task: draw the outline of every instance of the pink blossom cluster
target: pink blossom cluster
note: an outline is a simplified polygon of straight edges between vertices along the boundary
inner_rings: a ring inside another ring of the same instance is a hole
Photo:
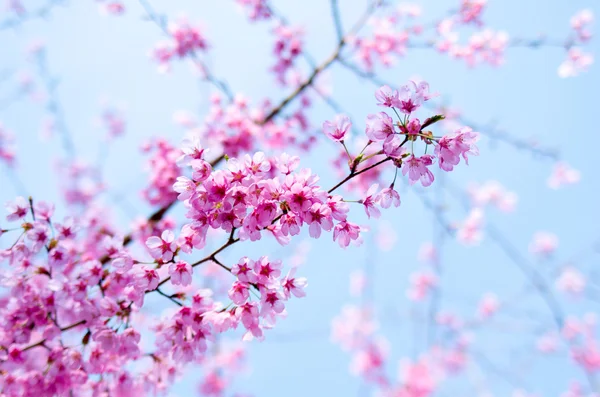
[[[289,71],[293,69],[295,61],[302,52],[303,46],[303,31],[299,28],[295,28],[282,24],[280,24],[273,29],[273,32],[276,38],[273,50],[273,53],[276,58],[276,64],[270,69],[275,75],[278,83],[282,85],[288,85],[287,75]]]
[[[567,52],[567,57],[561,64],[558,69],[559,76],[564,78],[577,76],[582,72],[587,71],[594,61],[593,55],[583,50],[582,46],[588,43],[592,36],[590,27],[593,22],[594,18],[593,14],[591,10],[586,9],[580,11],[571,18],[571,26],[573,30],[573,35],[570,41],[566,46]]]
[[[271,9],[270,9],[266,0],[236,0],[237,3],[243,7],[244,7],[251,21],[255,21],[264,20],[270,19],[272,15]]]
[[[207,342],[213,340],[219,334],[242,325],[246,331],[243,340],[264,339],[263,330],[274,326],[278,317],[286,317],[285,302],[293,296],[298,297],[305,296],[306,279],[295,277],[295,269],[291,269],[286,275],[282,275],[282,263],[278,261],[271,261],[266,257],[262,257],[255,261],[243,256],[230,270],[236,278],[228,292],[231,303],[226,306],[213,301],[211,290],[200,290],[192,298],[192,306],[182,306],[171,318],[156,325],[158,351],[163,354],[172,356],[175,361],[183,363],[193,361],[201,357],[207,351]],[[177,276],[179,264],[184,263],[179,261],[172,265],[177,269],[169,269],[172,284],[178,285],[184,282],[184,274],[189,274],[191,268],[181,271],[182,275]],[[258,295],[255,301],[251,297]]]
[[[573,47],[567,51],[567,56],[566,60],[562,62],[558,69],[558,75],[564,78],[569,77],[573,77],[578,75],[582,72],[587,70],[592,65],[594,60],[593,55],[585,52],[581,48]]]
[[[239,231],[239,239],[255,241],[261,239],[263,232],[267,232],[281,244],[287,244],[292,236],[299,234],[302,226],[307,224],[311,237],[316,238],[320,237],[322,231],[333,231],[333,237],[341,246],[346,247],[351,241],[359,238],[360,227],[347,220],[348,206],[341,197],[330,195],[317,184],[319,178],[306,169],[294,173],[299,162],[297,157],[284,154],[277,158],[268,158],[260,152],[251,157],[247,155],[240,159],[229,159],[227,169],[211,172],[210,166],[203,158],[202,149],[197,145],[185,156],[194,172],[191,178],[179,176],[174,187],[179,194],[178,199],[184,201],[188,211],[186,216],[193,221],[189,225],[198,241],[195,246],[200,249],[204,246],[208,229],[221,229],[227,232]]]
[[[474,23],[478,25],[482,25],[481,19],[481,15],[485,9],[485,7],[487,4],[487,0],[462,0],[461,7],[460,5],[459,15],[462,23]]]
[[[350,305],[348,305],[343,308],[341,313],[332,320],[331,331],[331,339],[334,343],[338,344],[346,351],[352,353],[353,357],[350,364],[351,371],[356,375],[364,379],[368,382],[383,386],[387,385],[389,381],[386,374],[385,362],[387,349],[387,343],[385,339],[377,335],[378,324],[374,321],[372,312],[369,308]]]
[[[482,208],[473,208],[470,212],[465,220],[459,225],[456,236],[458,241],[466,245],[476,245],[480,243],[483,238],[484,214]]]
[[[185,295],[180,292],[172,295],[180,308],[175,315],[150,327],[156,334],[156,350],[148,352],[143,350],[142,336],[143,324],[137,318],[146,301],[146,296],[168,281],[175,287],[191,285],[192,265],[179,259],[179,252],[190,252],[194,240],[184,227],[178,239],[170,230],[164,230],[159,237],[148,237],[146,244],[157,266],[153,267],[139,261],[124,246],[124,239],[113,230],[102,212],[88,212],[83,217],[67,218],[61,223],[54,221],[54,206],[20,197],[7,205],[7,221],[22,226],[4,230],[0,234],[23,230],[10,247],[0,251],[0,260],[9,264],[11,268],[3,273],[1,281],[11,291],[3,299],[0,314],[6,319],[0,327],[0,370],[7,375],[2,377],[2,392],[8,396],[63,395],[72,389],[91,394],[99,390],[108,391],[115,395],[150,395],[164,389],[174,381],[178,366],[193,359],[202,361],[204,356],[212,353],[206,351],[206,341],[215,339],[216,335],[241,324],[248,330],[246,338],[262,336],[262,330],[273,326],[277,317],[285,316],[284,302],[293,297],[305,296],[306,279],[295,276],[295,267],[284,275],[281,262],[262,257],[255,261],[244,257],[228,271],[236,277],[228,293],[231,302],[227,307],[212,298],[212,290],[199,290],[190,296],[191,306],[184,306]],[[210,359],[217,359],[207,369],[201,388],[207,393],[215,393],[225,387],[227,381],[221,368],[239,362],[241,351],[237,349],[226,355],[223,351]],[[151,366],[136,370],[129,364],[146,359]]]
[[[178,21],[170,24],[167,28],[169,39],[158,43],[152,53],[152,57],[160,64],[160,70],[165,71],[169,70],[169,65],[172,59],[177,58],[183,58],[193,56],[200,52],[204,52],[208,50],[209,46],[205,36],[201,28],[190,24],[187,20],[182,18]]]
[[[596,314],[588,313],[581,318],[569,317],[565,322],[563,330],[563,336],[570,344],[571,356],[576,363],[590,373],[598,373],[600,370],[600,347],[596,336],[597,321]]]
[[[71,390],[93,393],[103,389],[121,396],[127,390],[144,390],[143,385],[153,383],[141,373],[135,377],[125,368],[128,361],[141,359],[139,332],[134,328],[123,326],[131,313],[131,307],[122,294],[125,284],[134,280],[123,278],[120,273],[105,274],[102,259],[105,255],[116,258],[125,255],[121,239],[111,237],[112,229],[106,222],[102,213],[88,213],[76,218],[65,218],[63,222],[53,221],[54,207],[42,201],[36,202],[20,197],[7,205],[7,221],[21,226],[7,233],[23,230],[10,247],[0,251],[0,260],[11,266],[3,272],[2,282],[10,291],[4,298],[0,312],[3,318],[0,334],[0,369],[5,375],[2,379],[2,392],[7,396],[68,395]],[[102,373],[115,377],[115,382],[96,376]],[[167,369],[166,361],[161,368]]]
[[[549,232],[541,231],[535,233],[531,242],[529,246],[529,251],[535,255],[542,257],[547,257],[552,255],[555,251],[558,245],[558,237],[554,234]]]
[[[586,279],[584,275],[576,268],[572,266],[566,266],[561,272],[556,281],[556,288],[561,291],[572,296],[576,297],[580,296],[585,291],[586,285]]]
[[[271,121],[266,123],[262,122],[268,111],[269,104],[266,103],[258,107],[251,106],[247,98],[237,94],[229,104],[218,95],[213,95],[211,99],[211,105],[202,125],[196,126],[189,130],[189,140],[195,140],[202,139],[204,145],[232,157],[251,152],[257,147],[273,150],[280,150],[293,146],[300,151],[307,151],[315,142],[314,136],[305,135],[309,127],[305,111],[311,103],[307,97],[301,97],[301,103],[302,107],[285,120],[276,123]]]
[[[571,26],[575,33],[578,41],[585,42],[590,40],[592,36],[590,29],[590,25],[594,22],[594,16],[592,11],[588,9],[585,9],[580,11],[571,18]]]
[[[429,85],[425,82],[418,83],[413,82],[396,90],[388,86],[381,86],[374,94],[378,105],[392,111],[396,121],[384,111],[367,116],[365,135],[369,138],[359,156],[353,157],[343,142],[352,130],[352,124],[347,116],[339,115],[323,124],[323,131],[332,140],[342,145],[348,158],[348,165],[353,173],[361,162],[372,168],[382,161],[391,161],[408,179],[410,185],[420,182],[425,188],[434,182],[434,175],[429,168],[437,160],[440,169],[449,172],[460,163],[461,157],[468,165],[468,155],[479,155],[476,143],[479,139],[478,134],[467,127],[461,128],[452,133],[438,137],[426,128],[444,118],[438,114],[422,121],[414,116],[424,102],[428,101],[433,95],[429,93]],[[394,187],[396,177],[390,186],[377,193],[378,186],[373,185],[367,192],[365,198],[360,201],[364,206],[368,216],[379,216],[379,211],[375,204],[387,209],[390,205],[399,206],[400,198]],[[425,143],[425,153],[418,155],[414,143],[419,141]],[[433,154],[427,154],[428,146],[433,146]],[[363,178],[373,178],[374,173]],[[410,142],[410,151],[405,145]]]
[[[496,181],[488,181],[482,184],[477,184],[473,183],[468,186],[467,190],[472,202],[475,207],[482,207],[486,205],[492,205],[504,212],[510,212],[514,211],[518,198],[515,192],[509,191],[498,182]]]
[[[565,185],[575,184],[579,182],[581,178],[580,172],[566,163],[562,162],[557,162],[554,166],[552,172],[547,181],[547,186],[553,189],[557,189]]]
[[[62,176],[60,183],[61,191],[66,202],[73,205],[88,205],[106,188],[96,167],[89,165],[82,161],[73,161],[71,162],[63,161],[56,164],[57,174]]]
[[[399,376],[400,380],[399,384],[392,387],[383,394],[387,397],[425,397],[432,396],[435,392],[438,386],[440,379],[439,367],[432,358],[424,356],[414,361],[406,360],[402,361],[400,365]]]
[[[228,388],[244,369],[244,365],[245,353],[242,347],[238,344],[228,345],[219,348],[215,355],[205,362],[206,371],[199,387],[199,392],[204,396],[222,396]]]
[[[483,318],[488,318],[492,316],[500,309],[501,303],[498,298],[496,294],[492,293],[486,293],[482,298],[479,304],[478,310],[478,314]]]
[[[350,371],[367,383],[375,387],[381,395],[392,397],[426,397],[434,394],[445,374],[458,374],[467,364],[468,350],[468,342],[463,337],[451,342],[447,348],[434,347],[426,354],[413,361],[406,359],[401,360],[396,382],[388,376],[387,372],[389,348],[387,340],[378,333],[378,325],[373,318],[372,310],[367,306],[360,306],[348,305],[343,308],[341,313],[332,320],[331,333],[331,339],[345,351],[351,353]]]
[[[410,35],[410,30],[400,29],[396,26],[398,22],[398,17],[392,15],[383,17],[372,17],[369,22],[372,27],[372,33],[370,37],[354,37],[350,39],[355,51],[355,56],[362,65],[369,71],[373,69],[376,61],[385,66],[389,66],[393,64],[393,56],[402,56],[405,54]]]
[[[459,34],[455,29],[454,20],[446,19],[438,27],[438,33],[440,37],[436,42],[436,46],[440,52],[445,53],[454,58],[465,60],[470,67],[475,66],[480,63],[486,63],[492,66],[499,66],[503,64],[505,51],[509,43],[509,37],[506,32],[487,29],[473,33],[465,46],[458,43]]]
[[[420,271],[412,274],[410,278],[410,286],[406,294],[409,299],[415,301],[422,301],[426,299],[429,295],[432,289],[436,287],[438,282],[437,278],[432,272],[428,271]]]
[[[169,204],[176,200],[177,193],[172,190],[177,177],[181,174],[181,170],[177,164],[177,160],[182,154],[181,150],[173,146],[166,140],[162,138],[158,138],[144,144],[143,151],[152,154],[148,165],[150,173],[150,185],[144,189],[142,193],[144,198],[152,205],[164,206]]]

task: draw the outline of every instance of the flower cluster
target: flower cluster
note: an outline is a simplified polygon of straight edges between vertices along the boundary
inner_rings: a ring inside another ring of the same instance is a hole
[[[359,156],[353,158],[345,147],[344,140],[351,130],[350,120],[344,116],[338,116],[332,121],[328,121],[323,124],[324,133],[332,140],[341,143],[350,157],[349,164],[353,173],[359,163],[369,160],[374,161],[384,155],[384,161],[391,160],[395,166],[401,169],[403,175],[407,176],[410,184],[420,182],[425,188],[434,182],[434,176],[429,168],[437,160],[439,167],[445,171],[452,171],[462,158],[468,165],[468,155],[478,155],[478,149],[475,144],[479,139],[478,134],[467,127],[461,128],[450,134],[438,138],[426,128],[444,118],[438,114],[422,121],[414,116],[424,102],[429,100],[433,95],[429,93],[429,86],[426,82],[416,83],[411,81],[411,84],[403,86],[396,90],[384,85],[376,91],[375,96],[378,105],[392,110],[397,120],[385,112],[368,115],[365,133],[369,140]],[[367,199],[362,201],[369,216],[373,203],[380,202],[383,207],[389,207],[391,203],[399,205],[399,196],[393,191],[394,183],[388,189],[379,195],[379,199],[374,198],[373,192],[367,192]],[[426,144],[425,154],[419,155],[414,151],[417,140]],[[433,154],[427,154],[427,149],[430,145],[434,146]],[[408,142],[412,143],[409,151],[405,146]],[[369,203],[368,197],[373,197]]]
[[[447,19],[438,24],[438,31],[439,37],[436,41],[436,46],[439,51],[447,54],[454,58],[465,60],[469,66],[474,66],[480,63],[487,63],[493,66],[500,66],[504,61],[504,54],[509,42],[509,37],[506,32],[496,31],[489,29],[473,33],[470,37],[468,43],[463,45],[458,43],[459,33],[455,30],[456,26],[455,20]]]
[[[144,198],[152,205],[167,205],[175,201],[177,195],[172,188],[174,182],[181,172],[176,160],[181,156],[181,150],[172,146],[166,139],[156,139],[147,143],[142,147],[145,152],[152,153],[152,157],[149,161],[150,177],[150,184],[143,192]]]
[[[547,186],[553,189],[558,189],[564,185],[575,184],[579,182],[581,178],[581,175],[579,171],[568,164],[563,162],[557,162],[554,166],[551,174],[547,180]]]
[[[214,340],[215,336],[228,330],[237,328],[241,324],[246,330],[243,340],[250,340],[254,338],[263,339],[263,329],[274,327],[277,317],[286,316],[285,302],[293,296],[298,297],[305,296],[306,279],[295,277],[294,267],[284,276],[281,271],[282,265],[281,261],[271,261],[266,257],[262,257],[255,261],[243,256],[229,271],[237,278],[227,293],[232,302],[224,308],[220,302],[213,302],[211,290],[200,290],[192,298],[192,307],[183,306],[175,315],[156,326],[158,353],[171,355],[176,362],[188,362],[201,357],[207,350],[207,341]],[[181,278],[175,279],[176,270],[170,271],[172,284],[180,284]],[[252,294],[258,295],[257,300],[252,300]],[[175,267],[184,262],[177,262]]]
[[[588,9],[585,9],[580,11],[575,15],[571,18],[571,26],[575,33],[578,41],[585,42],[591,39],[592,35],[591,31],[589,30],[590,26],[593,22],[594,18],[592,11]]]
[[[368,70],[373,70],[376,60],[385,66],[389,66],[393,64],[393,55],[400,56],[405,54],[410,35],[408,30],[401,30],[396,27],[396,18],[389,16],[388,17],[372,18],[370,22],[373,28],[371,37],[356,37],[352,38],[351,42],[356,52],[355,56],[362,65]]]
[[[472,202],[473,206],[478,207],[482,207],[486,205],[492,205],[504,212],[510,212],[514,211],[518,198],[515,192],[510,191],[505,188],[497,181],[488,181],[482,184],[470,184],[467,190]]]
[[[246,9],[247,14],[251,21],[255,21],[264,20],[270,19],[272,15],[271,11],[266,0],[236,0],[237,3]]]
[[[380,385],[386,385],[388,382],[385,370],[386,359],[385,354],[387,350],[387,341],[383,338],[377,335],[378,325],[373,319],[372,312],[368,308],[348,305],[344,307],[341,313],[332,320],[331,333],[331,337],[332,341],[340,345],[343,350],[353,353],[353,357],[350,366],[351,371],[356,375],[362,377],[367,381]]]
[[[227,169],[211,172],[210,166],[203,158],[202,149],[197,145],[195,153],[187,157],[194,172],[191,179],[183,176],[177,178],[174,188],[179,194],[179,200],[185,201],[188,211],[186,216],[193,221],[187,225],[196,235],[196,248],[202,248],[205,244],[208,228],[221,229],[229,233],[239,230],[239,239],[255,241],[261,239],[262,234],[266,232],[276,238],[279,243],[286,244],[292,236],[299,234],[302,226],[307,224],[311,237],[318,238],[322,231],[334,231],[333,236],[341,246],[347,246],[351,240],[358,240],[360,227],[348,221],[346,216],[349,209],[340,196],[332,196],[318,185],[319,178],[306,169],[294,173],[300,160],[296,157],[284,154],[277,158],[268,159],[263,153],[256,153],[252,158],[248,155],[241,159],[229,159]]]
[[[591,10],[586,9],[579,12],[571,18],[571,26],[573,30],[572,36],[566,45],[567,53],[567,57],[561,64],[558,69],[558,75],[563,78],[576,76],[585,71],[591,66],[594,61],[593,55],[584,51],[582,47],[588,43],[592,36],[590,28],[594,18]]]
[[[570,349],[572,357],[577,364],[584,368],[587,373],[597,373],[600,369],[600,347],[596,337],[597,319],[595,313],[588,313],[581,319],[572,317],[567,319],[563,330],[563,336],[571,345]]]
[[[278,83],[285,86],[288,82],[286,76],[289,70],[293,68],[295,59],[302,53],[302,41],[303,31],[298,28],[294,28],[281,24],[273,29],[276,39],[273,51],[276,58],[276,63],[271,70],[275,73]]]
[[[474,23],[478,25],[482,24],[480,17],[484,10],[488,0],[462,0],[462,1],[459,13],[460,17],[462,23]]]
[[[171,23],[167,28],[170,39],[166,41],[162,41],[158,43],[153,51],[152,56],[159,64],[162,71],[167,71],[171,60],[175,58],[183,58],[194,55],[198,52],[203,52],[208,50],[209,45],[200,27],[191,25],[186,19],[182,19],[175,23]]]
[[[532,241],[529,246],[529,251],[533,254],[537,255],[541,257],[549,257],[554,253],[558,246],[558,238],[555,234],[547,232],[541,231],[534,234]]]

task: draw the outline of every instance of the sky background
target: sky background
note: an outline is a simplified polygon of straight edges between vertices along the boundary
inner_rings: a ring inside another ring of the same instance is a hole
[[[481,155],[445,177],[445,185],[464,188],[468,183],[496,180],[520,196],[516,210],[508,215],[491,208],[485,210],[487,219],[541,272],[549,275],[551,269],[584,252],[583,259],[576,264],[589,274],[598,263],[598,256],[588,255],[593,242],[598,240],[600,182],[597,173],[598,101],[594,98],[600,86],[600,73],[596,66],[576,78],[560,79],[556,71],[566,54],[562,48],[508,49],[505,65],[498,69],[485,65],[473,69],[428,49],[412,49],[390,69],[380,70],[382,78],[399,85],[416,76],[426,80],[442,98],[482,128]],[[16,29],[0,29],[0,72],[36,71],[26,52],[33,42],[45,42],[49,71],[60,79],[57,93],[79,157],[93,163],[102,152],[103,171],[111,194],[105,197],[116,222],[125,226],[134,218],[152,212],[138,194],[147,182],[140,142],[153,136],[162,136],[177,144],[185,132],[173,122],[173,113],[184,108],[203,118],[212,88],[199,82],[186,62],[176,62],[170,74],[160,74],[147,54],[162,37],[156,25],[143,19],[144,12],[136,1],[127,2],[125,15],[117,17],[101,16],[95,1],[77,0],[56,8],[46,20],[29,20]],[[368,393],[359,380],[348,373],[349,355],[330,342],[330,322],[346,303],[358,301],[347,292],[350,272],[367,267],[372,277],[370,287],[383,333],[391,342],[389,374],[396,374],[401,357],[413,358],[426,347],[425,330],[411,319],[410,312],[422,313],[427,305],[411,303],[405,296],[410,273],[425,268],[416,260],[419,247],[439,232],[436,221],[414,190],[402,187],[402,207],[383,211],[382,221],[367,221],[360,208],[354,209],[355,219],[372,227],[362,246],[342,250],[327,237],[308,241],[310,249],[300,273],[309,279],[308,297],[288,303],[288,316],[261,342],[248,345],[248,373],[236,381],[233,389],[258,396],[357,395]],[[266,71],[273,62],[268,24],[249,24],[231,1],[153,0],[153,7],[172,18],[182,13],[204,25],[212,47],[206,63],[235,90],[253,99],[268,97],[276,102],[290,91],[279,89]],[[442,248],[442,310],[473,317],[479,298],[489,290],[504,298],[514,297],[528,285],[519,269],[489,238],[477,247],[465,247],[447,237]],[[58,139],[40,140],[41,125],[46,113],[43,102],[22,98],[0,109],[0,122],[17,136],[17,175],[27,190],[22,192],[5,170],[0,176],[0,202],[26,192],[40,200],[57,201],[57,213],[62,211],[54,160],[63,153]],[[557,396],[582,374],[563,356],[530,360],[534,342],[531,333],[501,330],[474,334],[474,348],[500,368],[528,371],[522,388],[547,396]],[[483,18],[489,27],[509,32],[511,37],[535,38],[540,32],[559,40],[569,34],[569,18],[584,7],[600,16],[600,6],[593,0],[548,1],[491,0]],[[274,1],[275,7],[293,23],[305,26],[307,51],[318,61],[327,58],[336,45],[328,0],[305,1]],[[485,137],[491,121],[513,137],[537,140],[560,151],[559,156],[581,172],[582,183],[555,191],[545,185],[554,163]],[[361,130],[367,114],[378,111],[373,97],[374,87],[336,64],[327,73],[335,98]],[[439,396],[474,396],[473,383],[483,382],[495,397],[509,395],[514,388],[481,363],[471,364],[461,382],[448,381]],[[127,121],[126,135],[104,148],[105,131],[95,123],[101,112],[103,99],[124,107]],[[532,236],[538,229],[554,232],[561,238],[556,258],[540,264],[526,252]],[[223,256],[230,263],[243,255],[258,256],[265,253],[285,259],[291,256],[301,240],[296,240],[285,249],[263,241],[250,247],[243,244]],[[328,162],[334,152],[324,139],[312,155],[302,159],[302,165],[322,174],[323,187],[336,183]],[[442,189],[431,187],[425,194],[444,205],[444,218],[457,223],[467,216],[461,205]],[[434,21],[456,6],[456,0],[422,1],[424,21]],[[347,29],[360,14],[366,1],[341,0],[342,18]],[[550,330],[551,316],[540,300],[531,294],[520,302],[519,309],[536,311]],[[383,221],[393,228],[398,238],[392,250],[380,251],[376,240]],[[560,299],[566,311],[577,314],[597,310],[597,302]],[[197,379],[193,370],[172,392],[184,397],[197,388]],[[309,113],[316,127],[335,113],[321,102]],[[0,82],[0,99],[11,97],[15,91],[14,74]],[[594,39],[587,50],[599,55],[598,41]],[[116,204],[109,198],[125,195],[127,204]],[[39,1],[24,2],[34,10]]]

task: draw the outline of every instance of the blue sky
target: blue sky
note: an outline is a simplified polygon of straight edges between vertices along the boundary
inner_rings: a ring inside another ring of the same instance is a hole
[[[446,183],[463,187],[471,181],[497,180],[520,195],[516,211],[508,215],[489,209],[487,217],[543,274],[598,239],[600,180],[596,175],[595,142],[598,133],[596,92],[600,85],[600,75],[596,66],[575,79],[560,79],[556,72],[565,55],[561,48],[519,49],[508,49],[506,64],[500,68],[482,66],[474,69],[425,49],[414,49],[380,76],[399,85],[416,75],[424,79],[452,105],[461,109],[465,117],[483,127],[493,121],[510,135],[525,139],[534,138],[560,151],[560,156],[582,172],[582,183],[555,192],[545,185],[553,163],[488,139],[482,128],[481,156],[446,177]],[[80,158],[97,159],[104,131],[93,123],[101,111],[101,98],[125,104],[128,134],[110,145],[103,167],[110,188],[118,194],[126,192],[137,217],[151,212],[136,193],[147,183],[138,143],[157,134],[178,143],[184,132],[171,121],[174,111],[188,109],[201,117],[207,108],[210,87],[197,82],[188,65],[180,61],[169,75],[159,74],[147,54],[162,35],[155,25],[142,19],[143,11],[134,0],[123,17],[101,17],[93,1],[77,1],[56,9],[47,20],[30,21],[15,30],[0,30],[1,70],[35,70],[25,56],[27,47],[39,38],[46,44],[49,70],[60,79],[57,93]],[[289,316],[261,342],[249,345],[250,374],[236,383],[236,390],[262,396],[350,395],[365,391],[358,380],[348,374],[349,356],[329,341],[330,321],[351,298],[348,293],[348,273],[368,265],[373,278],[371,285],[384,333],[391,343],[390,372],[396,373],[398,360],[424,348],[423,332],[407,317],[411,307],[405,296],[409,274],[420,267],[416,259],[419,245],[431,239],[437,227],[435,220],[411,189],[402,189],[402,207],[386,211],[382,218],[391,222],[399,238],[390,252],[377,252],[369,235],[362,247],[341,250],[326,238],[314,241],[301,272],[309,278],[308,298],[289,303]],[[213,47],[208,64],[236,90],[254,98],[270,97],[275,101],[288,92],[279,90],[266,72],[272,61],[270,36],[266,24],[249,25],[231,2],[154,0],[152,4],[172,17],[184,12],[204,24]],[[490,290],[505,298],[521,291],[527,283],[517,268],[488,238],[478,247],[467,248],[447,238],[443,248],[442,310],[453,310],[466,316],[474,313],[479,296]],[[19,160],[17,174],[33,197],[58,202],[57,178],[50,165],[62,151],[58,138],[45,143],[38,138],[44,111],[43,104],[21,99],[0,112],[0,121],[16,134]],[[494,29],[506,30],[513,37],[533,38],[542,32],[555,39],[568,35],[570,16],[585,7],[600,15],[600,8],[592,0],[558,1],[491,0],[484,20]],[[335,46],[335,35],[327,0],[299,2],[275,1],[276,7],[294,23],[306,26],[306,47],[315,60],[325,59]],[[367,114],[375,112],[374,86],[358,79],[338,65],[329,70],[335,97],[360,129]],[[512,367],[531,351],[531,338],[499,332],[477,333],[474,346],[492,358],[499,367]],[[579,373],[564,358],[537,360],[525,384],[528,390],[549,396],[558,395]],[[540,229],[557,233],[561,241],[555,264],[533,262],[526,250],[532,234]],[[327,164],[331,146],[324,144],[301,163],[322,174],[325,187],[335,182]],[[283,249],[267,244],[237,247],[224,257],[230,262],[242,255],[258,255],[267,252],[287,258],[295,247]],[[460,221],[467,215],[450,194],[436,195],[431,188],[428,194],[444,203],[447,220]],[[454,0],[422,1],[426,21],[434,20],[456,4]],[[350,26],[362,10],[365,1],[341,1],[345,26]],[[484,369],[480,370],[495,396],[508,395],[511,386]],[[523,299],[523,307],[535,309],[544,323],[551,324],[549,313],[538,298]],[[17,193],[7,173],[0,174],[0,199],[5,202]],[[449,383],[440,396],[473,395],[465,382]],[[311,113],[315,126],[334,115],[333,111],[321,103]],[[598,309],[590,301],[563,302],[573,314]],[[174,394],[185,396],[197,386],[193,373],[174,390]],[[117,206],[114,215],[118,222],[126,226],[131,217]],[[599,258],[592,256],[577,264],[589,273]],[[12,94],[11,80],[0,84],[0,99]],[[597,55],[600,46],[595,39],[587,49]],[[370,220],[369,224],[375,232],[379,223]],[[357,219],[366,223],[358,208]]]

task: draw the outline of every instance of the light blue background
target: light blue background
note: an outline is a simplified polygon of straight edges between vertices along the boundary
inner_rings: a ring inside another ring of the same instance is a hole
[[[535,138],[547,146],[558,148],[562,157],[582,172],[582,183],[553,192],[545,186],[553,163],[486,138],[482,127],[481,156],[446,177],[446,183],[465,187],[468,181],[497,180],[520,195],[517,210],[508,216],[490,208],[488,217],[525,256],[532,234],[539,230],[549,230],[561,237],[555,267],[584,251],[584,258],[576,264],[590,275],[599,258],[590,254],[590,246],[598,237],[600,182],[597,173],[598,100],[600,77],[597,66],[577,78],[560,79],[556,72],[566,53],[561,48],[508,49],[506,66],[495,69],[486,65],[473,69],[428,49],[414,49],[381,76],[399,85],[416,75],[428,80],[432,88],[481,127],[493,119],[510,135],[524,139]],[[103,165],[108,186],[116,195],[125,194],[128,207],[112,205],[117,223],[127,225],[132,218],[152,212],[140,199],[138,192],[147,182],[138,145],[143,139],[160,135],[177,144],[184,132],[172,122],[173,111],[185,108],[203,117],[211,88],[197,81],[186,62],[176,62],[170,75],[161,75],[147,54],[162,36],[155,24],[143,20],[143,10],[132,0],[123,17],[101,17],[94,1],[74,1],[53,11],[47,20],[27,21],[17,29],[0,31],[1,70],[36,69],[25,57],[27,45],[39,38],[46,44],[50,71],[61,79],[57,92],[80,158],[94,161],[101,149],[104,131],[93,123],[101,111],[100,98],[107,97],[114,103],[126,102],[127,136],[111,143]],[[426,345],[425,329],[410,318],[411,312],[425,313],[427,304],[412,306],[405,296],[409,274],[422,267],[415,258],[420,244],[431,240],[438,227],[430,212],[410,189],[402,191],[402,207],[384,212],[383,218],[392,221],[399,238],[392,252],[378,252],[370,235],[362,247],[341,250],[326,237],[314,242],[301,273],[309,278],[308,298],[289,302],[289,316],[267,335],[266,342],[248,345],[251,373],[237,380],[233,389],[259,396],[354,395],[370,392],[348,373],[349,356],[329,341],[330,320],[351,299],[348,292],[348,273],[367,264],[372,277],[371,286],[383,332],[391,343],[389,374],[396,377],[398,360],[422,352]],[[192,21],[202,20],[212,46],[208,63],[216,75],[225,77],[232,88],[254,99],[269,97],[275,102],[289,91],[278,89],[266,71],[273,62],[267,24],[250,25],[230,1],[155,1],[151,4],[171,17],[184,10]],[[488,239],[482,245],[469,249],[449,240],[443,245],[442,309],[472,318],[482,293],[492,291],[507,299],[522,291],[527,282],[515,265]],[[491,331],[474,333],[474,349],[488,357],[496,367],[522,375],[522,387],[545,396],[558,396],[573,379],[583,379],[564,354],[550,359],[532,358],[531,326],[525,333],[497,326]],[[22,98],[0,113],[0,121],[17,135],[18,177],[34,197],[58,202],[57,178],[51,166],[62,150],[58,138],[45,143],[39,140],[40,123],[45,114],[44,106]],[[483,18],[490,27],[508,31],[512,37],[535,38],[541,31],[558,40],[569,33],[569,18],[581,8],[590,8],[600,15],[600,8],[593,0],[543,1],[492,0]],[[294,23],[306,26],[306,48],[316,60],[326,59],[336,44],[328,0],[308,1],[276,1],[275,6]],[[374,86],[359,80],[338,65],[330,69],[335,97],[361,130],[366,114],[377,111],[373,98]],[[483,385],[496,396],[510,395],[513,387],[482,362],[473,362],[460,382],[450,380],[441,387],[440,396],[479,396],[479,390],[469,382],[483,379]],[[328,172],[331,146],[324,144],[301,163],[322,174],[323,186],[333,185],[335,177]],[[294,247],[283,250],[266,241],[255,246],[241,245],[223,257],[230,262],[241,256],[267,253],[287,258]],[[535,310],[540,321],[553,329],[548,309],[534,296],[502,319],[523,322],[525,309]],[[453,223],[466,217],[462,207],[447,194],[440,196],[432,186],[429,199],[444,202],[444,216]],[[433,21],[457,4],[452,0],[424,1],[424,21]],[[359,16],[366,1],[340,0],[346,29]],[[567,312],[597,311],[597,302],[560,299]],[[10,200],[17,192],[6,171],[0,177],[0,200]],[[334,115],[331,109],[320,102],[311,113],[315,126]],[[197,379],[193,371],[173,392],[183,396],[196,389]],[[14,78],[0,83],[0,99],[14,93]],[[548,275],[551,264],[530,262]],[[595,39],[588,50],[598,55],[600,47]],[[355,208],[354,218],[366,223],[360,208]],[[378,222],[369,222],[376,233]]]

